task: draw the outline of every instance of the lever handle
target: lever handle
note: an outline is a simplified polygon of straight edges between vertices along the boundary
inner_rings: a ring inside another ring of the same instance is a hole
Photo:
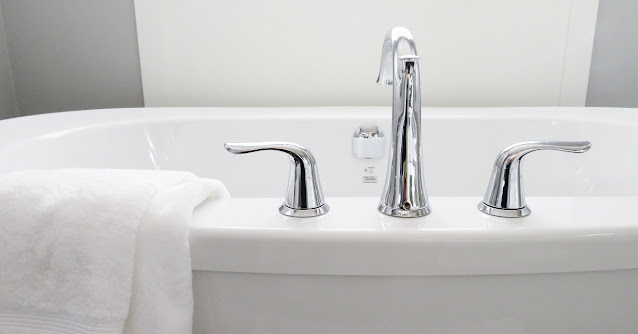
[[[227,151],[234,154],[242,154],[268,150],[273,150],[283,152],[289,155],[290,159],[290,168],[287,192],[284,202],[278,211],[286,216],[299,217],[312,217],[324,214],[329,211],[329,207],[325,202],[320,183],[316,160],[309,150],[302,146],[294,143],[274,141],[266,142],[226,143],[224,145]]]
[[[584,153],[590,149],[591,143],[587,141],[527,141],[514,144],[504,149],[496,158],[492,172],[489,184],[484,197],[483,202],[478,204],[478,209],[487,214],[502,217],[506,217],[510,218],[528,216],[531,212],[525,201],[521,171],[520,172],[522,158],[529,153],[540,150],[555,150],[573,153]]]

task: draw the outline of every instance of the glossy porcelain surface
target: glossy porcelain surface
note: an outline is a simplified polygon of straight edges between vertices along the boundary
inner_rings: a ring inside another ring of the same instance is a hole
[[[331,108],[120,109],[62,113],[0,121],[0,172],[29,168],[93,167],[100,168],[140,168],[185,170],[224,181],[234,198],[203,204],[195,210],[190,235],[195,293],[195,333],[632,333],[638,331],[638,219],[636,213],[638,190],[638,110],[601,108],[516,108],[486,109],[422,108],[423,159],[433,213],[423,218],[404,219],[385,216],[375,210],[383,185],[388,158],[366,159],[352,157],[352,134],[359,128],[378,127],[384,133],[391,133],[391,108]],[[496,154],[510,143],[532,140],[590,141],[593,147],[585,154],[566,155],[559,152],[538,152],[524,163],[526,202],[534,210],[531,216],[514,219],[491,217],[476,210],[476,203],[482,201]],[[285,155],[258,153],[237,157],[225,151],[224,142],[250,142],[276,140],[300,143],[312,151],[321,174],[321,184],[331,212],[315,218],[290,218],[277,211],[286,193],[289,162]]]

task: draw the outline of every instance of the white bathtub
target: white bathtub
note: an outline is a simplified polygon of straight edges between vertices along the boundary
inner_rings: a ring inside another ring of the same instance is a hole
[[[358,126],[378,125],[386,135],[386,149],[390,138],[390,108],[275,108],[129,109],[85,111],[20,118],[0,122],[0,172],[29,168],[95,167],[188,170],[200,176],[221,179],[234,197],[229,200],[205,203],[195,210],[191,232],[191,245],[195,295],[194,333],[638,333],[638,196],[638,110],[602,108],[436,108],[423,110],[423,145],[426,177],[433,213],[425,218],[404,219],[382,216],[376,210],[386,170],[387,149],[384,159],[355,159],[351,153],[351,137]],[[533,215],[515,220],[482,215],[476,208],[484,193],[496,153],[512,143],[527,140],[590,140],[593,146],[589,152],[575,155],[549,151],[530,154],[524,161],[526,195]],[[224,151],[223,142],[279,140],[296,142],[309,148],[317,159],[322,185],[331,211],[325,216],[304,219],[283,217],[277,210],[283,199],[288,173],[287,156],[271,152],[237,156]],[[377,177],[378,183],[364,183],[364,176]]]

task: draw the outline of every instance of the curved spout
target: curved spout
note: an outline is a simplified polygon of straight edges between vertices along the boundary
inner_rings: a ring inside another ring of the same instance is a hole
[[[391,85],[395,82],[399,82],[402,76],[401,69],[402,68],[399,64],[399,58],[407,56],[412,57],[418,57],[414,39],[410,31],[403,27],[395,27],[388,31],[385,37],[382,52],[379,74],[376,82],[383,85]]]

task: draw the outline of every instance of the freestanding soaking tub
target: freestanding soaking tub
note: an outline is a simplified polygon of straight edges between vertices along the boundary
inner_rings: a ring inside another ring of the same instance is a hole
[[[422,122],[425,174],[433,212],[424,218],[404,219],[385,216],[376,211],[386,171],[390,108],[333,108],[276,108],[140,109],[101,110],[53,114],[0,121],[0,172],[31,168],[91,167],[186,170],[223,181],[234,198],[204,203],[195,210],[190,234],[195,298],[194,333],[535,333],[638,333],[638,159],[638,109],[576,108],[424,109]],[[593,148],[585,154],[569,155],[551,151],[533,153],[524,159],[525,185],[531,215],[523,218],[495,218],[479,212],[476,207],[484,193],[495,156],[504,147],[523,140],[590,140]],[[285,155],[268,152],[237,156],[224,151],[224,142],[279,140],[299,143],[311,150],[316,158],[326,200],[332,209],[325,215],[313,218],[289,218],[277,213],[286,189],[288,162]],[[361,126],[378,126],[386,136],[386,153],[382,158],[364,159],[352,157],[352,134]]]

